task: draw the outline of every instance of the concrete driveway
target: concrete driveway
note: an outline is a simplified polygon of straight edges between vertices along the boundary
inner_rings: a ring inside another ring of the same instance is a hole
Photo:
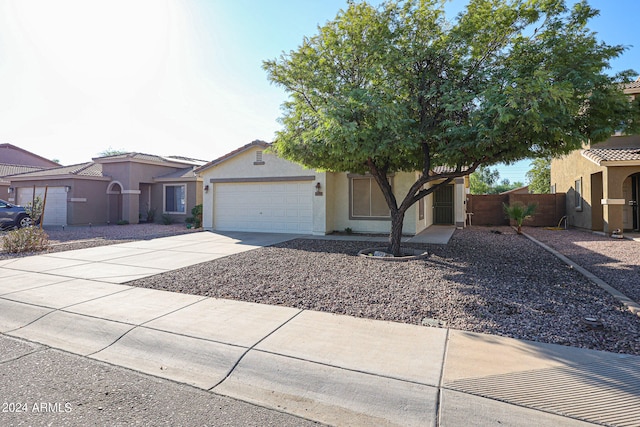
[[[0,260],[1,276],[8,277],[19,272],[42,273],[54,277],[81,279],[112,283],[123,283],[250,250],[279,243],[299,237],[291,234],[230,232],[226,233],[200,232],[149,240],[143,240],[127,243],[54,253],[22,258]]]

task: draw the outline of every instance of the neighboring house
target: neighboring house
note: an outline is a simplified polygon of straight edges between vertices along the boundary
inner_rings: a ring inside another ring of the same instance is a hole
[[[42,157],[23,149],[8,143],[2,143],[0,146],[0,198],[11,202],[15,202],[15,198],[13,194],[9,193],[10,183],[6,176],[14,174],[41,170],[46,168],[59,167],[60,165],[55,162]]]
[[[390,220],[388,207],[376,182],[371,176],[345,173],[322,172],[305,168],[300,165],[281,158],[267,150],[271,145],[262,141],[255,141],[196,169],[196,173],[202,177],[204,186],[203,207],[203,225],[206,229],[222,231],[245,231],[311,234],[321,235],[349,228],[357,233],[390,233]],[[411,235],[416,234],[433,224],[447,224],[465,226],[465,179],[459,178],[455,182],[428,196],[417,203],[405,214],[403,233]],[[398,172],[391,176],[391,183],[398,197],[402,197],[417,178],[417,173]]]
[[[503,192],[499,193],[502,195],[517,194],[529,194],[529,187],[528,185],[516,188]]]
[[[551,192],[566,192],[567,221],[569,226],[610,233],[617,229],[624,230],[640,230],[640,213],[638,207],[640,199],[640,135],[624,136],[616,135],[601,143],[586,145],[583,149],[575,151],[561,158],[553,159],[551,163]],[[624,92],[633,98],[640,94],[640,78],[637,81],[626,86]]]
[[[191,209],[202,201],[202,182],[193,172],[195,167],[202,165],[204,161],[173,156],[165,157],[140,153],[127,153],[95,158],[92,162],[8,176],[18,204],[27,204],[36,195],[43,197],[46,189],[47,196],[44,220],[44,225],[75,225],[115,223],[123,220],[132,223],[146,221],[148,212],[155,209],[155,220],[159,221],[162,214],[170,215],[176,222],[182,222],[191,215]]]

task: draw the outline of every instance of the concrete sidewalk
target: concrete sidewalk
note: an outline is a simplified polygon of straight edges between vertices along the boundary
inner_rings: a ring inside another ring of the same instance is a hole
[[[209,259],[203,255],[220,257],[287,238],[282,236],[223,236],[209,232],[20,259],[0,261],[0,333],[151,375],[191,385],[204,390],[332,425],[478,426],[499,424],[513,426],[578,426],[596,424],[640,427],[640,357],[577,349],[452,330],[369,320],[289,308],[210,298],[125,286],[121,282]]]

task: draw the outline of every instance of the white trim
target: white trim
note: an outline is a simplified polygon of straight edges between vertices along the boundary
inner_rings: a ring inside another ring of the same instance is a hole
[[[121,182],[120,182],[116,180],[115,181],[111,181],[108,185],[106,190],[106,194],[121,194],[121,191],[122,191],[123,191],[124,187]],[[122,190],[118,192],[113,191],[113,187],[116,184],[118,184]]]
[[[122,190],[121,194],[127,194],[140,195],[141,193],[141,191],[139,190]]]
[[[163,202],[162,206],[164,214],[178,214],[183,215],[187,214],[187,208],[188,204],[187,195],[187,184],[181,183],[174,183],[172,184],[163,184]],[[180,186],[184,188],[184,212],[174,211],[166,211],[166,187],[177,187]]]
[[[69,202],[87,202],[87,199],[85,198],[70,198]]]
[[[625,199],[601,199],[601,204],[604,205],[626,205],[626,203]]]

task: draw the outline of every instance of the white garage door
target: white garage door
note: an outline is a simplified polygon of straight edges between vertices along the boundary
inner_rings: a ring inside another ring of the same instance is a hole
[[[230,183],[217,183],[214,187],[214,229],[222,231],[242,231],[296,233],[308,234],[312,232],[313,214],[312,209],[313,183],[309,181],[289,182]]]
[[[64,187],[49,187],[47,190],[47,196],[45,210],[44,220],[43,224],[59,226],[67,224],[67,194]],[[18,188],[18,204],[25,206],[33,201],[33,187],[25,187],[21,188]],[[45,187],[36,187],[35,195],[41,197],[39,198],[44,199]]]

